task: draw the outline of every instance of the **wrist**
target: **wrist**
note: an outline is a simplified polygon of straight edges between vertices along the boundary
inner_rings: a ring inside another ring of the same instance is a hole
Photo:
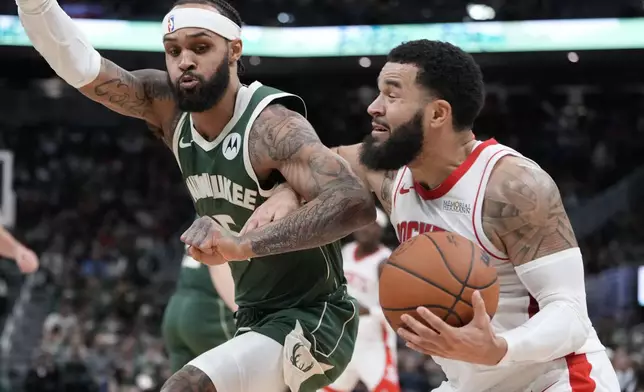
[[[244,261],[250,259],[257,256],[258,255],[254,253],[252,249],[252,244],[251,240],[248,236],[244,235],[238,237],[238,243],[242,251],[243,259],[237,261]]]
[[[507,354],[508,350],[508,342],[503,337],[497,336],[494,339],[492,352],[490,353],[490,357],[492,365],[496,365],[500,364]]]

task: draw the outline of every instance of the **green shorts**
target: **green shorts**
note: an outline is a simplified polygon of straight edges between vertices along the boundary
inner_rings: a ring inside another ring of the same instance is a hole
[[[205,352],[225,342],[234,336],[235,330],[233,314],[221,299],[210,297],[197,292],[184,291],[175,293],[171,298],[164,312],[162,331],[167,351],[168,351],[173,372],[177,371],[190,361]]]
[[[340,376],[350,361],[352,356],[359,322],[357,302],[343,291],[326,302],[303,308],[290,308],[273,311],[241,308],[237,313],[237,323],[238,331],[235,337],[241,337],[246,333],[252,331],[270,338],[283,346],[282,356],[285,383],[292,391],[313,392],[332,383]]]

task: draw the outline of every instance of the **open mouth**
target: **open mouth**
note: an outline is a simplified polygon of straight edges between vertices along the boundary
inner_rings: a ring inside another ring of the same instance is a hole
[[[381,125],[374,123],[372,123],[372,136],[379,138],[388,137],[390,133],[389,129]]]
[[[182,88],[186,89],[190,89],[194,88],[199,84],[199,80],[194,77],[187,75],[183,75],[179,80],[179,86]]]

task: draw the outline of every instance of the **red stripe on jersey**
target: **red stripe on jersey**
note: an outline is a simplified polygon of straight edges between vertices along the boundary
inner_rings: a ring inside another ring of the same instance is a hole
[[[586,354],[572,354],[565,357],[568,368],[569,376],[569,382],[573,392],[594,392],[596,389],[596,382],[591,377],[592,366],[588,360]]]
[[[426,189],[424,186],[417,182],[414,182],[414,187],[417,193],[425,200],[433,200],[442,197],[450,191],[453,187],[467,172],[475,162],[485,148],[491,145],[499,144],[495,139],[490,139],[478,145],[466,158],[439,186],[431,190]]]
[[[394,193],[392,205],[392,212],[393,210],[393,206],[395,205],[397,196],[399,192],[399,189],[407,169],[409,169],[405,166],[401,174],[398,182],[395,189],[393,191]]]

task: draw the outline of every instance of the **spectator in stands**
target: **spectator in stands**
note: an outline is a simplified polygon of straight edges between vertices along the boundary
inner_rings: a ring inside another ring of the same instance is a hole
[[[39,262],[38,258],[34,252],[15,239],[5,228],[0,227],[0,256],[15,260],[15,261],[22,273],[31,273],[37,270],[39,265]]]

